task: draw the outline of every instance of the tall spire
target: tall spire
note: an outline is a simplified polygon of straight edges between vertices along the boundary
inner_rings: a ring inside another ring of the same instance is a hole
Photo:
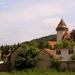
[[[56,29],[56,31],[60,31],[63,30],[68,31],[67,25],[66,24],[62,18],[58,25]]]

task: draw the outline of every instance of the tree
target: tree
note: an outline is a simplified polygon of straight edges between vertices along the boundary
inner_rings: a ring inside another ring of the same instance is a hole
[[[70,48],[70,44],[71,42],[65,39],[62,40],[63,48]]]
[[[34,46],[31,47],[27,46],[29,47],[25,46],[27,47],[23,46],[25,47],[21,49],[19,49],[17,59],[16,57],[15,64],[16,68],[21,69],[26,68],[30,68],[34,67],[37,61],[36,57],[35,57],[38,52],[37,48],[33,47]]]
[[[72,41],[72,42],[65,39],[63,39],[61,43],[55,45],[55,48],[71,48],[74,44],[75,46],[75,42]]]
[[[74,42],[75,40],[75,30],[72,30],[71,35],[71,40],[72,38]]]
[[[57,69],[58,69],[58,68],[60,64],[60,61],[59,63],[58,58],[55,58],[54,55],[50,55],[52,64],[51,65],[52,68]]]
[[[74,61],[75,59],[75,53],[71,54],[69,58],[70,58],[70,60]]]
[[[31,42],[30,40],[29,46],[39,47],[38,46],[38,44],[36,40],[32,40]]]

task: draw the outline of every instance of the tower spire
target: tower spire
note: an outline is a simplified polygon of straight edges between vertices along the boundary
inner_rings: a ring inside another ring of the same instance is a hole
[[[66,24],[63,19],[63,17],[56,28],[57,34],[57,43],[60,43],[65,32],[68,31],[68,28]]]
[[[63,30],[68,31],[67,25],[66,24],[63,19],[64,18],[62,18],[58,25],[56,29],[56,31],[60,31]]]

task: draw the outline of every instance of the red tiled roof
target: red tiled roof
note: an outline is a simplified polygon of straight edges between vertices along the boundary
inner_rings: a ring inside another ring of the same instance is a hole
[[[55,41],[49,41],[49,43],[52,47],[53,46],[58,43]]]
[[[55,50],[52,50],[48,48],[43,49],[48,52],[48,53],[52,55],[56,58],[58,58],[55,53]]]
[[[54,50],[48,49],[50,48],[45,48],[44,50],[46,51],[50,54],[54,54]]]
[[[66,31],[63,37],[63,38],[68,39],[70,39],[71,33],[70,35],[71,32],[70,31]]]

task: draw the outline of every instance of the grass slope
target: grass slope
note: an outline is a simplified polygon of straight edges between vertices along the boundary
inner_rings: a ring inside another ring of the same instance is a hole
[[[61,72],[57,72],[56,70],[52,69],[45,69],[41,70],[35,69],[30,69],[26,70],[18,71],[6,72],[0,72],[0,75],[75,75],[75,72],[67,72],[69,71]]]

